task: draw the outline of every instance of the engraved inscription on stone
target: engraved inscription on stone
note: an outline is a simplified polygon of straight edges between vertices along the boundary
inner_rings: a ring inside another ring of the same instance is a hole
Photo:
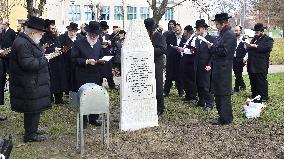
[[[127,73],[126,74],[126,83],[128,83],[128,88],[133,94],[131,95],[136,96],[138,96],[139,97],[145,95],[149,96],[153,94],[153,85],[149,83],[149,80],[154,77],[150,77],[152,74],[153,73],[151,69],[150,71],[150,64],[148,61],[150,60],[146,57],[143,57],[140,59],[131,55],[133,56],[129,56],[129,60],[131,61],[132,59],[133,63],[128,64],[130,65]],[[129,98],[130,96],[130,95],[128,96]],[[139,52],[142,53],[144,52]]]
[[[156,95],[155,67],[154,62],[154,49],[144,25],[143,21],[133,20],[130,24],[122,50],[122,55],[121,59],[122,67],[121,65],[122,73],[121,72],[120,99],[121,104],[120,113],[120,129],[125,131],[128,130],[137,130],[143,128],[149,127],[158,126],[157,106]]]

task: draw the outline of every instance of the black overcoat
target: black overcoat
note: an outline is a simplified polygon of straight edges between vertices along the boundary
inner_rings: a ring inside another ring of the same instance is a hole
[[[71,50],[71,58],[75,68],[75,79],[76,83],[74,87],[77,91],[83,84],[88,83],[95,83],[99,85],[100,85],[101,67],[102,65],[99,64],[93,65],[86,64],[86,60],[89,59],[93,59],[97,60],[101,58],[101,44],[99,40],[97,42],[92,48],[86,38],[82,38],[75,41],[73,46]]]
[[[232,71],[233,59],[237,43],[237,41],[236,37],[234,33],[231,29],[231,27],[227,26],[221,31],[216,43],[211,48],[213,68],[212,75],[212,89],[215,96],[224,95],[231,95],[232,89]]]
[[[51,93],[59,93],[70,90],[68,88],[68,81],[66,76],[66,72],[64,58],[64,54],[62,54],[50,60],[49,64],[49,68],[51,81]],[[51,44],[51,46],[47,47],[45,53],[45,54],[49,54],[53,52],[54,52],[56,47],[60,49],[61,45],[58,40],[58,37],[53,36],[49,33],[46,33],[42,38],[40,41],[40,45],[49,44]]]
[[[44,57],[43,50],[36,44],[24,33],[20,33],[16,39],[12,47],[12,51],[10,57],[10,86],[10,100],[11,106],[13,111],[25,113],[36,113],[41,112],[51,106],[50,81],[49,73],[48,68],[48,60]]]
[[[161,33],[157,32],[155,32],[151,40],[152,40],[152,44],[154,48],[154,57],[155,69],[156,87],[156,94],[157,98],[161,98],[163,95],[163,74],[164,60],[164,56],[162,55],[166,54],[166,49],[167,47],[165,38]]]
[[[65,47],[67,49],[66,52],[63,53],[65,69],[68,88],[69,91],[74,90],[73,86],[75,85],[75,78],[74,74],[75,70],[74,71],[74,66],[71,61],[71,51],[74,42],[70,39],[67,32],[65,32],[65,33],[59,36],[58,39],[62,47]],[[77,34],[76,36],[76,40],[84,37],[80,34]]]
[[[174,32],[173,32],[169,34],[168,35],[166,39],[167,47],[166,65],[166,78],[169,80],[176,80],[181,78],[181,65],[180,67],[181,53],[175,48],[171,46],[178,46],[183,47],[186,40],[183,36],[179,45],[177,43],[177,38]]]
[[[264,34],[263,36],[259,37],[254,37],[251,42],[259,46],[256,48],[248,48],[248,54],[247,69],[248,73],[262,73],[266,74],[268,73],[269,63],[270,52],[272,51],[273,45],[274,40],[270,37]]]

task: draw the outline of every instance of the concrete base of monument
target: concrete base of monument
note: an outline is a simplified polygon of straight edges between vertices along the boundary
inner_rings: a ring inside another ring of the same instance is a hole
[[[133,100],[126,101],[120,102],[124,105],[121,105],[120,114],[120,130],[125,131],[129,131],[140,130],[138,129],[153,127],[158,126],[158,120],[156,99],[152,98],[154,99]]]

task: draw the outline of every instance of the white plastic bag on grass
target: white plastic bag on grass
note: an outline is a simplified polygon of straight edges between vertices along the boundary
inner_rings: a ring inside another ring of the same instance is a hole
[[[263,108],[266,106],[262,103],[257,103],[254,101],[260,101],[261,96],[259,95],[257,96],[253,99],[252,100],[248,99],[247,98],[246,105],[244,105],[244,112],[246,117],[249,118],[255,118],[260,117],[262,109]]]

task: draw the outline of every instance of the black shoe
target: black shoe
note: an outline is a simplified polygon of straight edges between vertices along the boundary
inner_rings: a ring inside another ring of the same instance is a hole
[[[215,119],[208,122],[212,125],[227,125],[231,124],[231,122],[225,123],[221,122],[217,119]]]
[[[198,101],[197,104],[197,106],[201,107],[205,107],[205,102]]]
[[[188,102],[191,100],[187,98],[182,98],[181,101]]]
[[[210,107],[204,107],[203,111],[207,112],[211,112],[212,110],[212,108]]]
[[[64,104],[63,100],[57,100],[59,101],[55,101],[55,104]]]
[[[7,117],[5,116],[0,115],[0,121],[8,120],[7,119]]]
[[[96,121],[89,121],[89,122],[91,125],[100,126],[102,125],[102,122],[98,120],[94,120]]]
[[[34,135],[30,135],[29,137],[24,137],[24,141],[25,143],[30,142],[39,142],[44,141],[48,138],[45,136],[36,134],[32,134]]]

